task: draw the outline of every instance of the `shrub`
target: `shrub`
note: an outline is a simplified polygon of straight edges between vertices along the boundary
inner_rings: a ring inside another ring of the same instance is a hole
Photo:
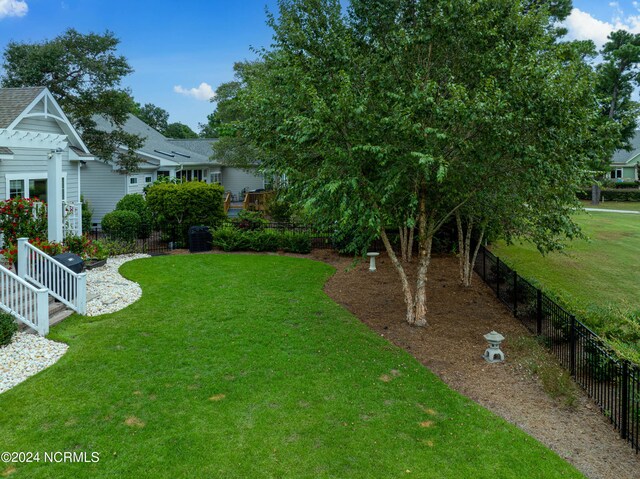
[[[283,250],[288,252],[306,254],[310,252],[312,248],[311,239],[309,235],[305,233],[293,232],[284,232],[282,235],[282,239],[281,246]]]
[[[176,237],[184,243],[188,244],[188,227],[195,225],[206,224],[215,228],[225,219],[222,196],[224,191],[220,185],[200,182],[186,182],[176,184],[170,183],[153,185],[147,192],[147,204],[154,220],[161,230],[168,231],[171,227],[176,227]]]
[[[80,256],[83,260],[94,259],[106,259],[107,255],[101,242],[92,240],[85,236],[69,236],[65,238],[64,244],[66,247],[67,251]]]
[[[294,211],[291,203],[287,201],[283,193],[279,192],[267,198],[266,211],[267,215],[271,218],[272,221],[279,222],[290,222]]]
[[[13,317],[9,314],[0,310],[0,346],[8,345],[11,341],[14,335],[17,331],[18,327]]]
[[[263,216],[261,212],[257,211],[241,210],[237,217],[231,220],[235,227],[242,230],[258,230],[262,229],[269,223]]]
[[[140,216],[141,223],[138,232],[138,238],[146,238],[149,236],[151,229],[151,215],[145,198],[140,194],[135,193],[126,195],[117,202],[115,210],[118,211],[132,211],[136,213]]]
[[[223,227],[212,232],[212,245],[217,247],[227,252],[232,251],[244,250],[249,249],[249,240],[244,232],[232,227]]]
[[[86,233],[87,232],[91,231],[92,227],[92,221],[93,211],[90,206],[90,203],[82,195],[81,197],[82,224],[82,231]]]
[[[633,187],[629,189],[619,189],[615,188],[611,189],[605,189],[601,190],[601,199],[605,201],[621,201],[640,202],[640,189],[634,188]],[[577,195],[578,199],[585,200],[591,200],[591,189],[578,191]]]
[[[48,227],[47,223],[46,204],[38,202],[37,198],[21,198],[17,197],[0,202],[0,230],[4,235],[4,240],[5,244],[15,244],[17,239],[21,237],[35,238],[47,236]]]
[[[114,256],[139,253],[141,252],[136,242],[135,241],[120,239],[106,239],[100,242],[101,249],[103,257],[96,257],[96,259],[105,259],[110,256]]]
[[[102,220],[102,229],[111,239],[118,240],[134,240],[138,235],[140,229],[141,221],[140,217],[136,212],[130,211],[119,211],[117,210],[105,215]]]
[[[217,247],[226,251],[244,251],[249,250],[258,252],[283,250],[289,252],[305,254],[311,252],[311,240],[309,235],[305,233],[289,232],[282,232],[271,230],[243,230],[228,226],[215,230],[212,234],[212,244]]]

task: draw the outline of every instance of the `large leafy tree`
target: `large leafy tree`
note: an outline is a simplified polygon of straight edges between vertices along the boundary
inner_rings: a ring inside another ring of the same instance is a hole
[[[167,125],[167,126],[162,132],[165,136],[169,138],[180,139],[187,139],[198,138],[198,134],[193,131],[188,125],[179,122],[175,122]]]
[[[128,91],[121,86],[121,79],[133,71],[126,59],[116,52],[119,41],[112,32],[82,34],[71,28],[56,38],[38,43],[9,42],[3,54],[3,71],[0,83],[5,87],[46,86],[60,104],[74,125],[81,133],[91,152],[104,159],[113,159],[122,170],[136,170],[139,160],[134,151],[141,146],[142,140],[137,136],[128,134],[121,129],[132,107],[132,101]],[[94,115],[105,116],[116,128],[109,133],[95,129]],[[125,146],[124,152],[118,147]]]
[[[132,113],[147,124],[162,134],[167,129],[169,117],[169,112],[151,103],[148,103],[144,105],[140,105],[139,103],[135,103]]]
[[[455,212],[484,213],[478,222],[488,222],[485,208],[499,206],[504,212],[513,201],[523,203],[513,210],[520,220],[510,222],[522,228],[535,229],[541,234],[570,229],[567,205],[591,155],[597,156],[600,146],[594,135],[599,111],[594,97],[592,72],[579,55],[570,54],[556,45],[548,8],[523,10],[518,0],[402,0],[388,1],[352,0],[346,15],[339,0],[281,0],[278,17],[268,20],[275,31],[273,48],[262,53],[261,62],[243,72],[243,85],[235,96],[246,115],[236,126],[237,135],[264,152],[263,166],[287,175],[291,190],[317,218],[366,245],[371,238],[380,236],[399,274],[407,307],[406,320],[411,324],[426,325],[426,284],[434,234]],[[388,238],[387,227],[415,227],[419,253],[414,272],[397,257]],[[491,190],[511,182],[516,193],[502,186],[499,196],[491,196]],[[553,194],[559,194],[558,209],[551,208]]]

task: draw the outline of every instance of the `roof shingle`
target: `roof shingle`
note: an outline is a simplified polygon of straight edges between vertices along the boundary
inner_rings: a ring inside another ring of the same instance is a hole
[[[25,109],[46,87],[38,87],[10,88],[0,88],[0,128],[5,128],[9,126]]]

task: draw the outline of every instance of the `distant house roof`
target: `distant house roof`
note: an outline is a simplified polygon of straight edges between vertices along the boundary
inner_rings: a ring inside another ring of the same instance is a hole
[[[46,87],[38,87],[10,88],[0,88],[0,128],[7,128],[36,98]]]
[[[219,140],[212,138],[198,138],[196,139],[168,139],[168,141],[175,145],[179,146],[209,158],[213,155],[212,146],[213,144]]]
[[[122,129],[128,133],[138,135],[145,139],[144,145],[139,151],[140,154],[152,158],[169,162],[173,162],[184,165],[189,165],[210,164],[209,158],[208,154],[201,154],[196,151],[185,148],[182,145],[176,144],[135,116],[130,114]],[[114,130],[115,126],[108,120],[101,116],[95,116],[96,125],[99,130],[110,132]]]
[[[630,142],[632,149],[631,151],[621,150],[617,150],[612,157],[611,163],[618,164],[637,163],[640,159],[640,130],[636,130],[634,137],[632,138]]]

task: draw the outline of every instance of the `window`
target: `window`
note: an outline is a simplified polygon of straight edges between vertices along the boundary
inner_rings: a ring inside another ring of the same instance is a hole
[[[130,185],[137,185],[138,181],[138,178],[136,177],[130,177]]]
[[[47,199],[47,179],[29,179],[29,198],[37,198],[42,201],[46,203]],[[65,198],[64,187],[64,180],[63,178],[62,187],[62,197]]]
[[[145,183],[151,183],[152,181],[152,176],[145,176]]]
[[[21,180],[10,180],[10,192],[9,197],[12,198],[19,197],[23,197],[24,195],[24,180],[20,179]]]
[[[5,177],[8,187],[6,193],[6,198],[22,197],[31,198],[37,198],[43,202],[47,202],[48,190],[48,181],[46,172],[35,172],[37,173],[7,174]],[[62,199],[66,201],[67,193],[67,183],[66,185],[67,176],[64,171],[61,180],[61,191]]]
[[[214,172],[210,174],[210,182],[213,184],[220,184],[222,183],[221,179],[221,172]]]
[[[170,175],[169,171],[165,170],[160,170],[157,172],[157,176],[158,178],[163,177],[169,177]]]
[[[610,176],[613,179],[622,179],[623,177],[623,169],[619,168],[611,171]]]

